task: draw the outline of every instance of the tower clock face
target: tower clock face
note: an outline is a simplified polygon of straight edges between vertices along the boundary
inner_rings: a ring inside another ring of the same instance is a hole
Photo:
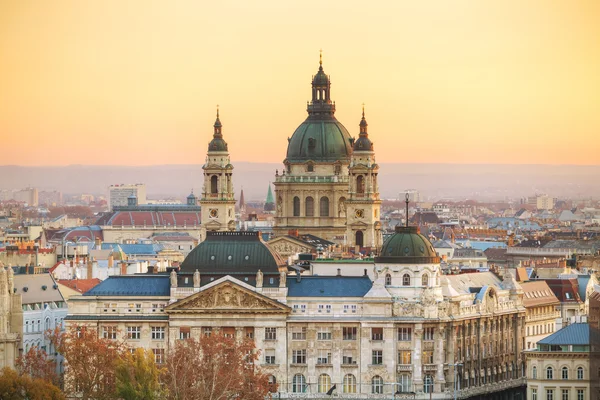
[[[364,210],[362,209],[357,209],[355,212],[356,219],[357,218],[363,218],[364,216]]]
[[[209,212],[209,216],[212,218],[217,218],[218,216],[218,210],[216,209],[210,209]]]

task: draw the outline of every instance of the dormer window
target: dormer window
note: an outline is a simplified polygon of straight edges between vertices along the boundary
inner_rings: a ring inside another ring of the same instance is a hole
[[[316,146],[316,140],[313,138],[309,138],[308,141],[308,148],[310,149],[314,149]]]
[[[314,164],[311,162],[310,161],[307,165],[307,172],[314,172]]]

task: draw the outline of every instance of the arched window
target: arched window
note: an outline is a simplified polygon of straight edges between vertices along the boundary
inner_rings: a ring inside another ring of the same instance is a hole
[[[584,378],[584,371],[582,367],[578,367],[577,370],[577,379],[579,380],[583,380]]]
[[[404,286],[410,286],[411,284],[411,279],[409,274],[404,274],[402,280],[403,287]]]
[[[331,379],[329,375],[325,374],[321,374],[319,377],[318,384],[318,392],[321,393],[327,393],[331,387]]]
[[[323,217],[327,217],[330,215],[329,204],[329,198],[324,196],[325,197],[321,197],[320,202],[320,216]]]
[[[391,286],[392,282],[392,278],[390,274],[386,274],[385,279],[385,285],[387,286]]]
[[[269,392],[274,393],[277,391],[277,381],[275,376],[274,375],[270,375],[268,378]]]
[[[569,378],[569,372],[568,367],[564,366],[562,369],[562,379],[564,380],[568,380]]]
[[[359,194],[364,194],[365,190],[364,180],[364,176],[362,175],[358,175],[356,179],[356,192]]]
[[[432,393],[433,391],[433,377],[430,375],[426,375],[424,379],[424,384],[423,389],[424,393]]]
[[[300,216],[300,200],[297,196],[293,198],[293,216],[297,217]]]
[[[425,274],[422,275],[422,286],[426,287],[429,286],[429,275],[425,273]]]
[[[211,193],[214,194],[218,193],[218,178],[216,175],[212,175],[214,176],[211,176]]]
[[[364,237],[363,232],[359,230],[359,231],[356,232],[355,243],[356,246],[363,247],[364,245]]]
[[[308,196],[305,200],[305,216],[308,217],[313,217],[314,215],[314,200],[312,197]]]
[[[356,393],[356,380],[355,376],[351,374],[348,374],[344,376],[343,383],[343,393]]]
[[[372,378],[371,386],[371,392],[374,394],[383,394],[383,378],[377,375]]]
[[[397,389],[400,393],[407,392],[411,392],[411,380],[409,375],[407,374],[402,374],[398,376],[398,385]]]
[[[300,374],[296,374],[293,378],[292,391],[294,393],[304,393],[305,391],[305,379],[304,375]]]
[[[553,379],[553,368],[550,366],[548,366],[546,372],[546,379],[550,380]]]

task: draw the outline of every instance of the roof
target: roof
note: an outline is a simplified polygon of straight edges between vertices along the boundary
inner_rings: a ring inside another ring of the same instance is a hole
[[[539,346],[541,344],[548,345],[590,345],[590,326],[586,323],[575,323],[567,326],[547,337],[537,342]]]
[[[197,269],[200,273],[219,274],[255,274],[259,269],[265,274],[279,274],[279,267],[286,267],[286,262],[281,256],[262,241],[258,232],[207,232],[206,239],[192,250],[181,264],[181,271],[191,273]]]
[[[355,277],[345,276],[301,276],[300,282],[293,276],[288,276],[287,280],[288,292],[288,297],[362,297],[372,288],[372,282],[368,276]]]
[[[102,282],[99,278],[93,278],[91,279],[80,279],[62,280],[58,280],[57,283],[67,287],[76,291],[83,294],[90,290]]]
[[[529,274],[526,268],[522,267],[519,267],[515,269],[515,277],[518,282],[525,282],[529,280]]]
[[[122,276],[110,276],[105,280],[82,295],[86,296],[170,296],[170,281],[168,275],[124,275]]]
[[[402,264],[406,263],[415,264],[430,264],[439,263],[440,259],[429,240],[424,236],[419,233],[417,227],[411,226],[406,227],[396,226],[394,234],[385,241],[381,249],[380,256],[375,258],[375,263],[395,263]]]
[[[323,161],[329,162],[342,161],[348,161],[352,152],[351,142],[352,138],[346,128],[332,115],[321,115],[322,119],[318,119],[313,116],[309,116],[295,131],[289,141],[287,152],[287,161],[292,162],[305,162],[311,160],[316,162]]]
[[[59,301],[63,301],[64,299],[60,292],[56,283],[50,274],[46,273],[40,274],[32,274],[14,275],[14,285],[17,294],[22,294],[22,304],[28,304],[44,302]]]
[[[476,273],[472,273],[453,275],[447,275],[446,277],[450,285],[457,291],[462,294],[473,293],[473,289],[477,290],[478,293],[483,286],[493,286],[498,288],[502,288],[502,282],[498,277],[491,272],[478,272]]]
[[[117,252],[122,250],[125,254],[130,255],[155,255],[164,248],[162,245],[154,243],[150,244],[129,244],[107,243],[102,243],[101,247],[103,250],[110,249]]]
[[[521,282],[520,284],[524,292],[523,301],[523,305],[526,307],[531,307],[543,305],[557,305],[561,303],[545,281],[531,281],[529,282]]]
[[[116,211],[105,214],[96,221],[96,224],[102,226],[155,226],[159,227],[164,226],[176,226],[180,227],[189,226],[201,226],[201,220],[200,211],[191,206],[176,205],[172,209],[168,209],[167,205],[160,205],[165,210],[159,210],[154,204],[152,208],[148,210]]]
[[[484,251],[484,252],[489,261],[507,261],[508,257],[507,256],[507,249],[505,248],[489,248],[485,250]]]
[[[578,284],[577,279],[574,278],[570,279],[546,279],[545,281],[556,296],[561,302],[581,302],[581,299],[579,295]]]

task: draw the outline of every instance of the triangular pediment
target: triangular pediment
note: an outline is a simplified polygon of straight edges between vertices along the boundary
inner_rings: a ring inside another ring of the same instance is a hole
[[[167,306],[165,310],[168,313],[233,313],[237,314],[244,313],[289,313],[291,309],[287,306],[279,302],[240,285],[230,280],[224,280],[222,283],[218,283]]]
[[[221,223],[216,220],[210,220],[204,224],[205,228],[208,230],[218,230],[222,225]]]
[[[356,229],[364,229],[369,226],[368,225],[368,224],[362,221],[358,221],[349,225],[351,228]]]

